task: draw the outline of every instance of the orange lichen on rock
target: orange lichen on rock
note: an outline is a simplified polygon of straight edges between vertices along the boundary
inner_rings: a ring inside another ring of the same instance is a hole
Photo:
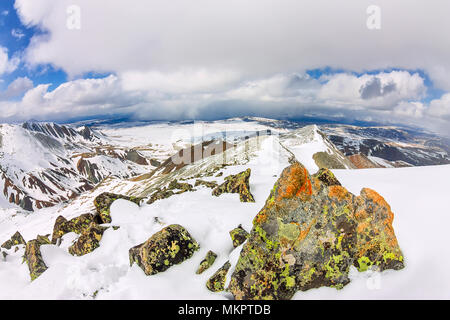
[[[345,200],[349,200],[351,199],[351,195],[350,194],[344,187],[338,185],[334,185],[329,187],[329,191],[328,196],[331,198],[336,198],[340,201]]]
[[[280,179],[279,187],[277,190],[276,201],[278,202],[284,199],[289,199],[295,196],[299,196],[299,197],[312,195],[312,184],[307,170],[300,163],[296,163],[283,172],[283,174]]]

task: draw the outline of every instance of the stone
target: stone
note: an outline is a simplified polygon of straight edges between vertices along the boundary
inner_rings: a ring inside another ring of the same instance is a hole
[[[200,274],[202,273],[211,267],[215,261],[217,257],[217,254],[210,250],[211,251],[208,251],[205,257],[201,262],[197,271],[196,270],[196,274]]]
[[[233,247],[235,248],[239,246],[245,242],[248,238],[249,237],[249,233],[244,229],[243,230],[242,225],[239,225],[239,226],[231,231],[230,232],[230,236],[233,242]]]
[[[156,233],[145,242],[130,249],[129,251],[130,265],[136,264],[143,270],[146,275],[152,275],[165,271],[172,266],[180,263],[192,257],[192,256],[200,247],[196,240],[194,239],[184,227],[175,224],[164,228],[160,231]]]
[[[40,249],[41,245],[46,244],[50,244],[45,241],[45,237],[39,236],[37,237],[39,238],[29,241],[26,245],[24,260],[27,262],[30,274],[31,280],[33,281],[37,278],[48,269],[42,257]]]
[[[110,214],[110,208],[112,204],[115,200],[121,199],[133,202],[139,205],[143,198],[122,195],[110,193],[103,193],[95,198],[94,202],[97,212],[100,217],[102,223],[110,223],[112,222]]]
[[[336,185],[341,186],[341,184],[337,179],[333,173],[329,169],[325,168],[321,168],[317,173],[312,176],[316,178],[319,180],[323,183],[328,186],[331,186]]]
[[[231,267],[231,265],[229,261],[227,261],[212,277],[207,280],[206,286],[210,291],[215,292],[220,292],[225,290],[226,278],[228,272]]]
[[[217,187],[218,185],[216,181],[207,181],[198,179],[195,183],[195,187],[200,186],[205,186],[205,187],[213,189]]]
[[[97,221],[96,217],[92,214],[87,213],[74,218],[69,221],[62,216],[57,217],[54,226],[52,236],[52,244],[57,244],[58,239],[59,239],[64,235],[70,232],[73,232],[78,234],[82,234],[84,230],[86,230],[91,224]]]
[[[264,206],[253,220],[253,227],[248,240],[242,250],[230,282],[229,289],[236,299],[289,299],[299,290],[303,291],[324,286],[340,289],[350,282],[348,275],[352,264],[361,272],[371,269],[382,271],[388,269],[398,270],[404,267],[404,258],[399,246],[392,226],[393,214],[389,205],[379,194],[370,189],[363,188],[359,196],[353,195],[335,181],[328,178],[323,181],[317,176],[310,176],[306,169],[297,162],[285,169],[273,188]]]
[[[254,198],[250,191],[249,179],[251,174],[251,170],[250,168],[246,170],[235,175],[232,175],[225,177],[225,182],[218,186],[212,191],[212,195],[219,196],[224,193],[238,193],[240,196],[240,202],[255,202]]]
[[[179,194],[190,191],[195,191],[195,190],[192,185],[191,185],[187,183],[179,183],[176,179],[171,181],[167,187],[161,189],[159,188],[152,194],[147,202],[147,204],[151,204],[158,200],[165,199],[171,197],[172,195]]]
[[[86,254],[90,253],[100,246],[100,241],[102,237],[104,232],[108,228],[102,227],[95,223],[91,223],[90,226],[83,231],[76,242],[68,249],[70,254],[78,256],[82,256]]]
[[[26,242],[20,233],[17,231],[10,239],[4,242],[1,246],[3,248],[8,250],[17,245],[26,245]]]

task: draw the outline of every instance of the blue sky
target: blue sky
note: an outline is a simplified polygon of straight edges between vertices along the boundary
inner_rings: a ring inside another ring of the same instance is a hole
[[[379,31],[369,30],[365,24],[367,0],[349,0],[346,7],[331,1],[283,0],[275,5],[271,0],[250,0],[244,5],[231,1],[218,1],[213,8],[204,0],[192,4],[179,0],[169,3],[159,0],[133,0],[133,6],[120,1],[53,0],[5,0],[0,3],[0,69],[0,120],[8,122],[32,119],[63,122],[82,119],[123,117],[146,120],[210,119],[246,115],[280,118],[308,118],[341,119],[350,123],[360,121],[388,124],[413,125],[448,134],[450,118],[450,40],[445,36],[450,24],[441,13],[450,8],[448,4],[423,6],[418,0],[408,7],[398,5],[412,3],[401,0],[394,4],[386,0],[380,0],[383,24]],[[69,28],[66,22],[75,17],[81,23],[79,28]]]

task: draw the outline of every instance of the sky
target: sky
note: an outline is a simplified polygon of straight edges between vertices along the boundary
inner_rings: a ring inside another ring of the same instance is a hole
[[[327,1],[323,0],[127,0],[1,0],[0,5],[0,122],[18,122],[30,120],[67,122],[89,119],[123,118],[141,120],[220,119],[239,116],[258,116],[282,119],[316,118],[347,123],[364,122],[413,126],[450,136],[450,18],[450,2],[443,0],[370,0]]]

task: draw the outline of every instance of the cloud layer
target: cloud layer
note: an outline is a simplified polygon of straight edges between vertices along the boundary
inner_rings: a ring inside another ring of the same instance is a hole
[[[65,71],[73,79],[92,71],[114,74],[105,78],[71,80],[51,92],[48,85],[39,85],[27,91],[21,100],[1,104],[3,118],[19,120],[29,118],[55,120],[123,114],[145,119],[215,118],[250,114],[277,117],[319,116],[385,122],[402,122],[446,131],[444,122],[449,120],[449,94],[428,103],[423,102],[427,94],[426,79],[414,71],[367,72],[371,70],[421,70],[428,75],[435,88],[450,92],[450,38],[445,34],[450,28],[450,2],[425,2],[418,0],[380,0],[376,3],[381,9],[381,30],[368,30],[366,8],[374,3],[364,0],[333,1],[317,0],[267,0],[189,1],[135,0],[126,3],[116,0],[76,0],[80,10],[80,29],[67,28],[68,18],[73,18],[73,11],[66,11],[75,2],[71,0],[16,0],[15,7],[24,25],[37,27],[46,32],[33,37],[22,58],[29,68],[48,64]],[[313,78],[305,71],[325,67],[343,71]],[[12,68],[6,52],[0,50],[0,74]]]

